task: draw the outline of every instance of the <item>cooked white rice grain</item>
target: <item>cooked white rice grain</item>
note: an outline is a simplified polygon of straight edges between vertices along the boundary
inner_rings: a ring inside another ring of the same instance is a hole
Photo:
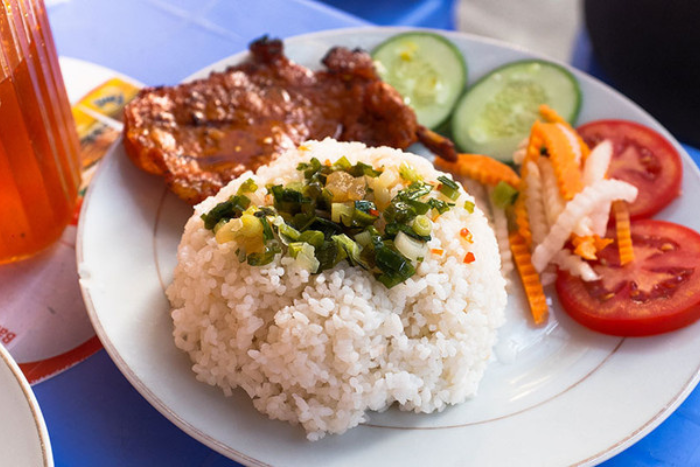
[[[429,248],[445,250],[442,256],[431,254],[417,266],[417,273],[402,284],[388,289],[367,272],[344,262],[315,276],[296,266],[293,259],[278,254],[271,264],[259,267],[237,261],[235,242],[218,244],[211,231],[205,229],[200,215],[232,195],[245,180],[252,177],[260,188],[249,197],[255,205],[265,204],[265,186],[303,179],[296,165],[312,158],[335,161],[343,155],[354,164],[359,160],[377,167],[396,167],[405,160],[429,182],[441,175],[426,159],[389,148],[368,148],[359,143],[340,143],[330,139],[320,142],[309,142],[259,169],[258,174],[246,173],[197,206],[186,226],[178,251],[178,265],[167,293],[171,302],[175,344],[190,355],[197,380],[220,387],[227,396],[237,387],[243,388],[253,400],[255,407],[272,418],[303,425],[309,439],[318,440],[327,433],[341,433],[367,420],[366,411],[383,411],[396,402],[401,410],[432,412],[463,401],[474,395],[489,360],[499,326],[503,323],[506,297],[496,240],[482,212],[478,208],[470,215],[462,206],[471,197],[463,192],[453,208],[436,220]],[[466,227],[473,235],[473,244],[460,237],[460,230]],[[469,265],[462,261],[469,250],[477,259]]]

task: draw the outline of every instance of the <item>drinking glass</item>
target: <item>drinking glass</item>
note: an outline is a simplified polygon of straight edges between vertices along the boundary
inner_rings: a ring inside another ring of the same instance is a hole
[[[80,181],[79,144],[43,0],[1,0],[0,15],[0,263],[13,262],[42,250],[57,240],[72,217]]]

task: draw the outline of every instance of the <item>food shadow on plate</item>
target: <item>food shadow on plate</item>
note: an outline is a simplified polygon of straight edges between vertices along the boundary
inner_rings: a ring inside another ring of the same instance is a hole
[[[151,222],[150,215],[154,207],[158,204],[166,189],[165,184],[160,177],[145,172],[136,167],[129,159],[125,152],[121,137],[112,147],[99,169],[98,177],[108,170],[104,165],[112,164],[117,168],[114,182],[129,189],[121,191],[126,196],[118,201],[119,206],[125,208],[129,205],[135,207],[135,211],[139,213],[145,222]]]

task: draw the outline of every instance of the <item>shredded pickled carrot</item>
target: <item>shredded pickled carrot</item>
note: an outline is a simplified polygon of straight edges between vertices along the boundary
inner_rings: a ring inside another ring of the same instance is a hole
[[[444,250],[442,249],[437,249],[435,248],[430,250],[432,254],[439,256],[441,256],[444,254]]]
[[[541,128],[543,124],[537,120],[532,126],[529,137],[524,159],[521,166],[521,180],[525,177],[526,173],[523,173],[530,160],[535,164],[539,160],[544,142]]]
[[[598,207],[606,203],[621,199],[628,201],[633,201],[637,194],[637,188],[625,182],[614,179],[603,179],[587,187],[572,200],[568,202],[543,241],[534,248],[532,255],[532,262],[536,270],[541,272],[558,252],[563,248],[578,223]]]
[[[537,164],[530,161],[528,163],[526,178],[524,180],[524,191],[518,196],[524,196],[524,203],[527,211],[529,224],[533,242],[537,244],[543,240],[547,233],[549,226],[546,216],[543,195],[543,189],[541,173]],[[558,189],[555,194],[558,196]]]
[[[532,247],[532,234],[526,202],[525,201],[527,189],[528,170],[531,161],[535,165],[540,157],[540,152],[544,142],[541,128],[543,124],[537,120],[533,125],[530,134],[527,147],[525,157],[521,166],[520,175],[519,194],[513,208],[513,212],[518,233],[523,239],[528,249]]]
[[[614,242],[614,239],[608,238],[603,238],[598,235],[594,235],[594,241],[597,251],[601,251],[605,248],[610,244]]]
[[[558,123],[564,125],[576,135],[576,138],[581,149],[582,163],[587,159],[590,149],[588,146],[568,122],[562,117],[552,108],[545,104],[539,106],[539,112],[543,120],[548,123]]]
[[[546,104],[541,104],[538,109],[541,117],[545,122],[550,123],[561,123],[568,124],[568,122],[562,117],[552,108]]]
[[[594,239],[592,235],[580,236],[573,234],[572,237],[572,244],[574,247],[574,253],[580,257],[587,260],[595,260],[597,251],[594,243]]]
[[[574,253],[584,259],[589,260],[593,260],[597,259],[597,254],[615,240],[607,238],[602,238],[598,235],[593,235],[579,236],[573,233],[571,237],[572,244],[575,248]]]
[[[542,284],[539,275],[532,264],[530,252],[525,240],[518,232],[513,232],[509,234],[510,246],[514,261],[524,288],[530,306],[530,310],[535,324],[539,325],[546,322],[548,314],[548,308]]]
[[[631,228],[629,212],[627,204],[625,201],[614,201],[612,205],[615,217],[617,242],[621,265],[626,265],[634,260],[634,253],[631,235]]]
[[[523,239],[528,249],[532,246],[532,233],[530,225],[529,218],[523,194],[521,190],[521,194],[516,201],[514,205],[513,212],[518,233]]]
[[[525,155],[520,172],[520,183],[518,187],[519,194],[513,208],[513,212],[518,233],[524,240],[529,250],[532,245],[532,233],[526,201],[527,193],[528,189],[527,184],[529,173],[530,162],[536,164],[540,157],[540,153],[544,142],[541,128],[543,124],[537,120],[533,125],[531,130]]]
[[[474,252],[468,252],[465,256],[463,262],[467,264],[469,264],[475,261],[475,257],[473,253]]]
[[[441,158],[436,158],[435,165],[442,170],[448,171],[454,174],[467,177],[475,180],[483,184],[494,186],[503,181],[516,188],[520,185],[520,178],[512,168],[505,164],[487,156],[475,154],[458,154],[456,162],[449,162]]]
[[[597,235],[593,235],[579,236],[572,233],[572,244],[575,248],[574,253],[584,259],[589,260],[593,260],[597,259],[597,254],[615,240],[611,239],[603,238]]]
[[[574,195],[583,189],[582,177],[580,168],[576,160],[576,156],[567,137],[559,127],[555,124],[537,124],[533,126],[533,133],[538,132],[546,148],[556,176],[560,192],[566,201],[573,199]]]

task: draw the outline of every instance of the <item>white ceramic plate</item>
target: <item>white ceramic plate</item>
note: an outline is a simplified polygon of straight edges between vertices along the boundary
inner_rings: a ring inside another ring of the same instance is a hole
[[[595,334],[568,320],[554,300],[554,315],[546,329],[534,329],[528,325],[526,306],[519,290],[510,296],[508,324],[500,331],[499,357],[489,368],[476,398],[438,414],[422,415],[391,410],[371,416],[370,423],[314,443],[307,442],[301,429],[257,414],[243,390],[228,399],[216,389],[195,381],[187,355],[177,350],[171,339],[172,327],[164,287],[171,279],[181,230],[192,209],[167,192],[160,180],[133,167],[118,144],[103,165],[86,199],[79,232],[78,259],[83,292],[93,324],[106,349],[127,378],[157,409],[195,438],[235,460],[251,465],[357,466],[418,465],[557,466],[594,464],[614,455],[650,431],[681,403],[698,381],[700,365],[700,323],[667,335],[640,339],[623,339]],[[685,172],[682,195],[659,216],[700,230],[695,204],[700,197],[700,178],[696,167],[684,151],[655,120],[623,96],[576,70],[584,96],[579,123],[598,118],[625,118],[646,124],[671,139],[683,155]],[[313,68],[332,45],[370,48],[401,29],[373,28],[331,31],[286,40],[287,55]],[[468,61],[470,83],[503,63],[534,56],[515,47],[458,33],[444,33],[459,46]],[[224,60],[194,76],[199,77],[239,60],[241,55]]]
[[[50,467],[54,465],[48,434],[42,414],[31,388],[19,367],[6,349],[0,343],[0,466]]]

